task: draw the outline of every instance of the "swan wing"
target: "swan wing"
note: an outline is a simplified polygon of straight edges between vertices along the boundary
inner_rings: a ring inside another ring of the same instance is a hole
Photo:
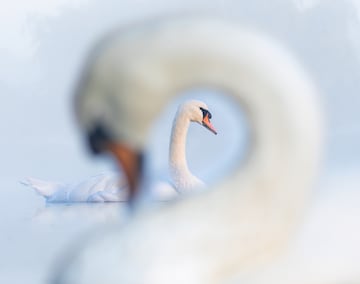
[[[64,184],[56,182],[48,181],[30,177],[23,180],[21,183],[34,189],[37,193],[45,198],[47,202],[53,203],[60,202],[107,202],[126,201],[126,195],[124,179],[120,179],[123,183],[119,183],[119,175],[112,173],[104,173],[89,178],[79,182]]]
[[[20,183],[26,186],[30,187],[35,190],[35,192],[47,199],[60,190],[64,187],[64,184],[63,184],[56,182],[47,181],[31,177],[28,177],[23,180],[20,181]]]

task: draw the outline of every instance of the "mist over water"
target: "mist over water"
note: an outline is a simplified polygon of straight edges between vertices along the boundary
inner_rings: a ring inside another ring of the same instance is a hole
[[[188,13],[193,14],[218,15],[265,32],[283,42],[299,59],[313,78],[320,91],[327,124],[325,160],[325,168],[316,191],[318,200],[326,196],[329,200],[336,200],[341,188],[341,193],[354,199],[359,198],[356,188],[359,184],[357,173],[360,167],[360,94],[360,5],[358,1],[293,0],[213,1],[106,1],[92,0],[74,1],[60,0],[47,2],[34,0],[25,4],[19,1],[3,4],[0,20],[1,47],[0,52],[0,87],[2,101],[0,115],[0,155],[2,162],[0,181],[1,190],[0,201],[0,283],[32,283],[37,284],[46,283],[50,268],[56,264],[55,258],[76,236],[100,223],[121,222],[121,209],[113,206],[103,207],[95,205],[78,207],[61,205],[52,207],[44,205],[42,198],[17,182],[25,176],[34,176],[45,179],[64,182],[83,179],[94,174],[113,169],[113,163],[105,159],[94,159],[89,156],[76,126],[72,106],[72,95],[86,56],[95,41],[105,33],[117,26],[129,24],[147,18]],[[247,148],[246,117],[232,108],[230,101],[221,101],[218,94],[209,94],[209,90],[202,89],[182,95],[161,114],[154,133],[163,133],[150,139],[152,147],[151,155],[155,173],[160,177],[166,176],[166,169],[169,134],[174,113],[179,102],[189,97],[203,100],[207,103],[213,115],[212,121],[220,134],[214,136],[198,125],[191,125],[188,142],[188,157],[190,168],[203,179],[212,182],[218,180],[234,162],[231,157],[243,158]],[[329,182],[330,177],[334,180],[340,180],[346,176],[346,186],[341,186],[341,182]],[[240,128],[235,125],[239,115],[243,122]]]

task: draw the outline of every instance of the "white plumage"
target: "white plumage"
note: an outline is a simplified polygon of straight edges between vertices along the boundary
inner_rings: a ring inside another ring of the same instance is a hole
[[[155,184],[151,190],[151,198],[155,200],[167,200],[175,198],[179,192],[191,191],[195,189],[205,187],[205,183],[191,173],[188,167],[186,156],[186,141],[188,129],[191,122],[201,123],[202,115],[200,108],[208,110],[208,106],[203,102],[195,100],[189,100],[180,105],[174,119],[170,140],[169,159],[169,167],[171,182],[164,181],[160,181]],[[30,177],[23,180],[23,184],[32,188],[39,194],[45,198],[47,202],[118,202],[128,200],[127,189],[127,185],[124,177],[115,173],[103,173],[84,180],[80,182],[70,183],[61,183],[42,180]]]
[[[115,139],[142,151],[151,123],[163,107],[178,91],[194,86],[217,87],[230,93],[236,103],[243,106],[247,112],[252,129],[252,145],[245,165],[241,164],[220,183],[209,190],[160,208],[140,211],[121,228],[99,234],[69,258],[56,278],[56,283],[71,284],[113,283],[182,284],[198,284],[227,283],[240,274],[241,283],[248,283],[261,273],[261,269],[283,252],[302,214],[317,167],[321,150],[322,126],[314,87],[297,62],[281,47],[269,39],[229,23],[218,21],[189,19],[182,21],[157,21],[123,31],[112,37],[96,54],[92,60],[77,98],[77,112],[80,125],[86,133],[95,123],[102,122]]]

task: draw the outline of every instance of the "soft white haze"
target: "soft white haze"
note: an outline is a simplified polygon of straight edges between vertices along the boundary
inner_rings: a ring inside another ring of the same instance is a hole
[[[325,169],[322,178],[328,184],[327,178],[339,176],[346,172],[347,187],[341,189],[342,194],[348,190],[354,192],[360,181],[355,177],[360,168],[360,0],[329,1],[323,0],[222,0],[216,1],[194,0],[173,1],[165,0],[104,0],[28,0],[2,1],[0,12],[0,94],[2,100],[0,115],[0,155],[2,163],[0,178],[0,232],[0,283],[25,283],[43,284],[54,258],[71,239],[81,231],[104,219],[116,219],[117,208],[99,208],[104,215],[94,214],[93,209],[84,207],[75,214],[70,210],[45,208],[42,200],[32,192],[17,183],[24,176],[34,176],[45,179],[65,181],[78,180],[111,168],[111,163],[95,160],[88,156],[74,122],[72,108],[72,93],[86,55],[92,45],[103,33],[121,25],[151,17],[184,14],[218,15],[258,29],[278,39],[291,49],[311,74],[321,93],[327,123]],[[191,168],[202,177],[218,178],[216,166],[231,164],[231,159],[236,151],[236,141],[240,141],[244,152],[246,140],[246,130],[233,131],[236,114],[227,103],[213,97],[206,101],[207,94],[203,90],[194,96],[207,102],[213,115],[213,123],[220,133],[216,138],[197,125],[192,126],[189,135],[189,163]],[[160,176],[166,163],[168,137],[159,135],[158,142],[153,139],[155,156],[163,150],[163,156],[157,156],[154,162]],[[169,133],[176,102],[162,116],[159,133]],[[199,141],[208,141],[207,147],[202,147],[203,151],[199,151]],[[318,187],[319,195],[329,194],[325,188]],[[331,195],[338,192],[332,185]]]

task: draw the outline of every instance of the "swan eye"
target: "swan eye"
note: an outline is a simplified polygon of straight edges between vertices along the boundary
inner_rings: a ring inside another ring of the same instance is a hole
[[[201,107],[200,106],[200,110],[201,110],[203,114],[203,118],[205,118],[207,115],[210,120],[212,117],[211,113],[207,110]]]

